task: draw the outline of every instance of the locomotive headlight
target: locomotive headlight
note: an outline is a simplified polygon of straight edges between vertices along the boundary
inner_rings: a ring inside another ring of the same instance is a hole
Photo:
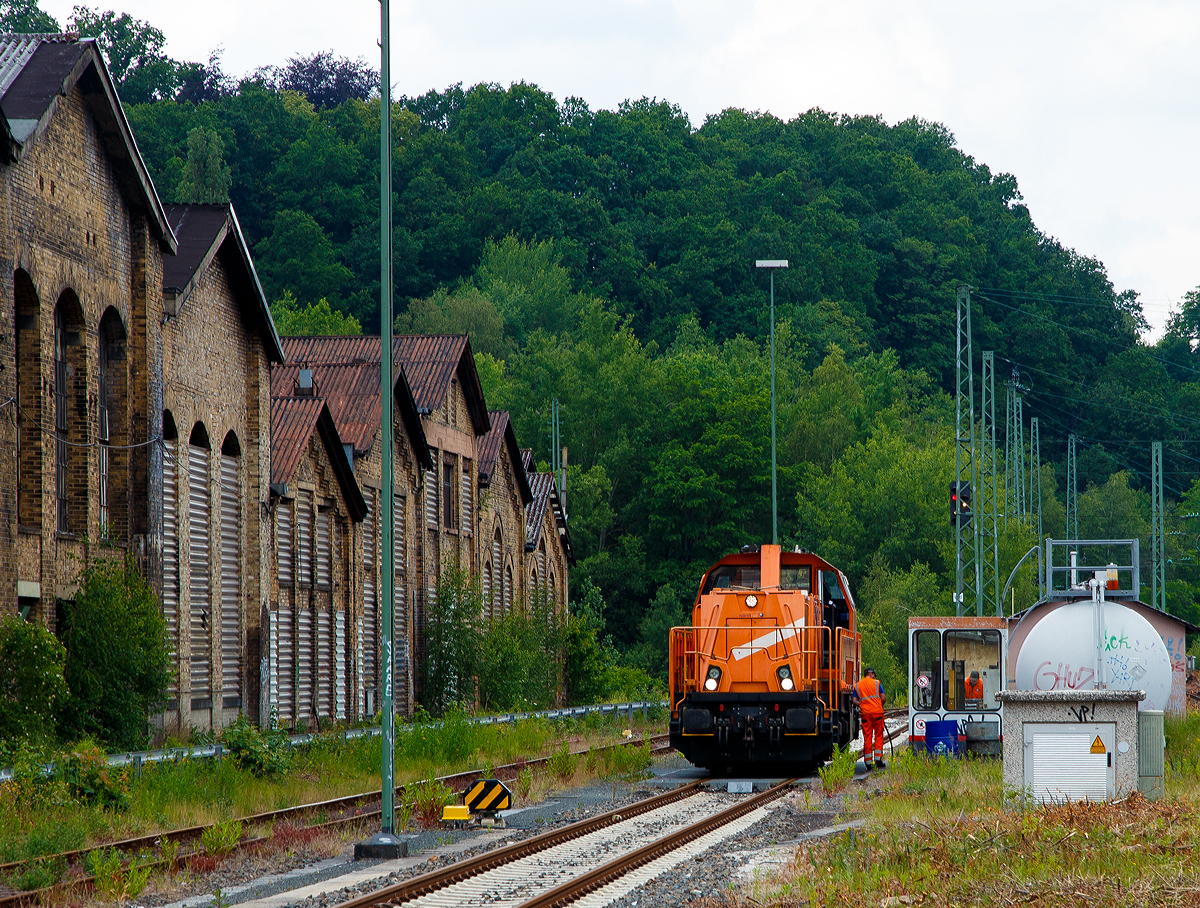
[[[746,607],[752,609],[757,606],[758,600],[755,595],[748,595],[745,600]]]
[[[777,671],[777,675],[779,679],[782,690],[787,691],[793,690],[795,686],[791,676],[790,667],[785,665],[780,667]]]
[[[707,675],[704,686],[707,691],[716,691],[719,685],[721,674],[721,669],[713,664],[707,671]]]

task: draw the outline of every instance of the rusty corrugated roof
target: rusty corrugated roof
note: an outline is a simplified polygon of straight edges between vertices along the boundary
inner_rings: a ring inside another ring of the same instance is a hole
[[[502,446],[506,445],[515,474],[518,488],[523,503],[529,504],[533,497],[521,458],[521,452],[517,444],[509,411],[489,411],[490,428],[479,444],[478,468],[480,477],[480,485],[485,488],[490,486],[493,472],[499,462]]]
[[[353,445],[356,455],[365,455],[373,448],[381,419],[380,369],[377,358],[374,362],[323,364],[303,364],[294,362],[272,368],[272,395],[287,396],[295,393],[300,368],[312,368],[317,393],[327,400],[342,440]],[[416,406],[402,369],[396,369],[393,404],[402,419],[418,462],[428,470],[432,466],[429,450]]]
[[[366,514],[366,504],[347,457],[333,417],[324,398],[273,396],[271,402],[271,485],[288,485],[292,481],[315,430],[319,433],[342,490],[351,518],[360,522]]]
[[[529,485],[533,495],[533,500],[526,508],[526,551],[532,551],[536,549],[541,537],[542,527],[548,510],[552,512],[557,530],[569,564],[574,564],[574,558],[565,515],[561,505],[555,474],[550,472],[534,472],[529,474]]]
[[[393,340],[394,362],[403,368],[417,408],[424,415],[443,405],[453,377],[457,374],[463,389],[476,434],[480,435],[488,431],[490,425],[483,394],[467,335],[398,335]],[[381,337],[375,335],[355,336],[293,337],[284,339],[283,344],[288,362],[309,365],[378,362]]]
[[[520,461],[526,473],[531,475],[535,470],[535,464],[533,456],[532,449],[523,447],[520,451]]]

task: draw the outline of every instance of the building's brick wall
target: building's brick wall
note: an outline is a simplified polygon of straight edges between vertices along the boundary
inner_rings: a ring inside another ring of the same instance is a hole
[[[524,468],[512,460],[507,445],[502,444],[488,487],[481,495],[480,506],[481,511],[479,541],[481,575],[488,571],[489,581],[486,599],[490,615],[502,614],[504,603],[504,579],[506,571],[511,572],[510,601],[517,601],[520,592],[526,528],[525,521],[526,510],[520,494],[515,470]]]

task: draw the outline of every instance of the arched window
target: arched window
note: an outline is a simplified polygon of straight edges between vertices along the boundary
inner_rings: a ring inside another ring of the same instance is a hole
[[[483,565],[481,582],[482,586],[481,592],[482,608],[482,612],[486,615],[490,616],[492,612],[491,603],[491,587],[492,567],[490,561]]]
[[[14,307],[16,343],[16,398],[19,409],[16,414],[17,450],[18,525],[39,530],[42,525],[42,454],[43,396],[41,392],[42,358],[40,330],[40,302],[30,276],[19,268],[14,274]]]
[[[172,413],[168,410],[163,412],[163,456],[162,477],[163,529],[162,604],[164,620],[167,626],[172,671],[167,694],[169,702],[178,700],[179,587],[179,556],[178,433]]]
[[[197,422],[193,428],[188,444],[188,478],[189,560],[190,576],[189,591],[191,695],[194,701],[207,702],[206,706],[195,705],[196,709],[211,707],[211,574],[210,442],[204,423]]]
[[[54,313],[54,394],[56,526],[59,532],[87,535],[86,480],[83,475],[82,461],[86,448],[73,445],[84,441],[84,426],[82,414],[86,414],[86,367],[84,358],[82,310],[73,291],[67,289],[60,297]]]
[[[513,580],[512,570],[510,566],[506,566],[504,572],[504,580],[502,594],[502,609],[503,613],[507,613],[511,608]]]
[[[128,451],[124,447],[111,448],[126,444],[126,394],[125,357],[126,333],[117,310],[110,307],[101,319],[99,335],[99,361],[97,398],[98,420],[98,481],[100,530],[103,538],[119,539],[124,537],[126,528],[125,476]]]
[[[220,463],[220,617],[221,687],[223,708],[240,708],[242,704],[241,590],[242,584],[240,445],[235,434],[231,430],[226,436],[222,445]]]
[[[495,612],[502,612],[504,605],[502,598],[503,594],[499,580],[501,567],[503,563],[503,547],[501,527],[497,525],[492,542],[491,562],[494,568],[497,582],[493,596],[494,602],[489,603]]]

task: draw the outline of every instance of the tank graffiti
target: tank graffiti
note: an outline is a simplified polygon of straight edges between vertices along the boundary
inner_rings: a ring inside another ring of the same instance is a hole
[[[1064,689],[1075,690],[1091,686],[1095,675],[1094,669],[1082,667],[1072,672],[1070,664],[1058,663],[1058,672],[1048,667],[1053,664],[1047,660],[1039,665],[1035,674],[1035,690],[1049,690]]]

